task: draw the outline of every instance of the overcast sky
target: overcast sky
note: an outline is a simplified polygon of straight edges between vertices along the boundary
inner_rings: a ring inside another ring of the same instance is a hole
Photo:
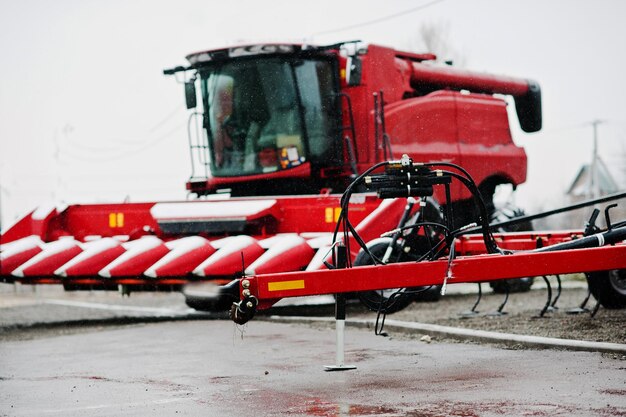
[[[626,151],[626,46],[626,1],[443,0],[421,10],[348,30],[337,30],[414,8],[429,1],[388,0],[334,1],[178,1],[0,0],[0,190],[1,216],[4,226],[41,204],[52,201],[72,203],[83,202],[147,201],[185,198],[184,184],[190,173],[182,87],[171,78],[162,76],[162,69],[185,63],[186,53],[244,41],[305,40],[321,44],[354,39],[406,49],[415,47],[421,24],[447,26],[449,43],[468,69],[535,79],[542,85],[545,131],[531,135],[521,132],[512,120],[514,138],[529,154],[529,181],[518,190],[517,202],[529,210],[556,205],[581,165],[591,159],[592,131],[589,122],[597,118],[606,121],[599,127],[600,155],[618,172]]]

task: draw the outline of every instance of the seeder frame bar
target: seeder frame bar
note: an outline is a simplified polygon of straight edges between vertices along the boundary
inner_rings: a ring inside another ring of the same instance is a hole
[[[626,242],[610,246],[555,251],[549,252],[519,252],[506,255],[500,254],[488,254],[458,257],[453,259],[448,270],[448,259],[425,262],[413,262],[365,266],[341,269],[269,274],[241,278],[249,282],[249,293],[258,299],[258,309],[267,309],[282,298],[308,296],[420,286],[441,285],[448,275],[447,284],[462,283],[475,283],[524,277],[601,271],[626,268]]]

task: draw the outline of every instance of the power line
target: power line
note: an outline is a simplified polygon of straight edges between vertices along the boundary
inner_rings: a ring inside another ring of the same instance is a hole
[[[370,25],[375,24],[413,13],[420,10],[424,9],[433,5],[445,1],[443,0],[435,0],[416,7],[399,12],[393,14],[368,21],[359,23],[352,25],[334,29],[313,33],[312,36],[325,35],[333,33],[340,32],[352,29]]]
[[[183,109],[185,107],[181,104],[179,104],[173,111],[164,117],[161,121],[157,123],[151,128],[150,128],[148,132],[151,133],[158,129],[176,115],[177,115],[179,111]]]
[[[74,154],[70,151],[69,154],[66,149],[61,152],[61,156],[66,156],[84,162],[94,162],[98,163],[105,162],[109,162],[135,155],[136,154],[154,146],[178,132],[187,123],[186,121],[175,126],[170,130],[160,136],[137,148],[126,151],[122,150],[116,155],[96,156],[94,151],[90,151],[91,155],[81,156]]]

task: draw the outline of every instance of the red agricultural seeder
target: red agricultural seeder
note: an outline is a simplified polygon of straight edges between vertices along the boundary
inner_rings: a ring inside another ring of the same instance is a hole
[[[476,184],[467,171],[457,165],[445,162],[415,163],[405,154],[401,160],[380,163],[367,170],[348,187],[341,200],[341,212],[329,254],[325,261],[328,270],[252,275],[237,280],[240,300],[232,305],[230,314],[233,321],[241,325],[250,320],[258,309],[267,309],[283,298],[329,294],[336,294],[337,360],[335,366],[326,367],[327,371],[352,369],[343,363],[343,336],[346,294],[357,293],[363,303],[378,313],[376,332],[381,332],[385,314],[404,308],[414,295],[434,286],[440,286],[441,295],[445,294],[447,285],[457,283],[478,283],[526,277],[543,276],[559,274],[586,273],[590,290],[598,300],[593,315],[601,303],[610,308],[626,308],[626,292],[619,291],[626,281],[626,220],[612,225],[609,214],[610,205],[605,211],[606,230],[600,230],[594,225],[600,210],[595,210],[585,230],[577,232],[541,232],[493,233],[494,229],[506,224],[489,224],[486,205]],[[383,199],[407,198],[407,204],[397,228],[382,234],[381,238],[366,243],[349,220],[350,196],[360,186],[364,186]],[[443,186],[449,198],[452,180],[459,180],[473,196],[479,213],[478,224],[456,225],[449,204],[447,210],[427,212],[428,202],[435,186]],[[351,248],[356,242],[360,247],[360,252],[352,263]],[[529,218],[521,218],[504,223],[524,222]],[[552,302],[549,297],[541,316]],[[624,198],[626,192],[609,198]],[[383,319],[379,328],[381,312]]]
[[[608,207],[606,213],[607,230],[600,230],[594,225],[598,214],[597,208],[585,231],[492,233],[503,224],[489,225],[486,206],[474,181],[465,169],[450,163],[414,163],[406,154],[401,160],[380,163],[368,170],[350,185],[342,197],[342,210],[332,245],[333,250],[326,262],[329,270],[258,275],[239,279],[241,301],[232,307],[231,314],[234,321],[242,323],[251,318],[256,309],[265,309],[285,297],[359,292],[365,304],[378,311],[392,312],[396,303],[402,304],[404,296],[428,286],[440,285],[442,295],[446,290],[446,286],[453,283],[482,282],[515,278],[588,272],[590,286],[598,299],[610,308],[626,307],[626,294],[600,290],[607,280],[613,279],[623,283],[626,270],[626,222],[611,224]],[[383,199],[407,197],[408,201],[398,227],[383,234],[381,239],[366,243],[349,221],[350,195],[358,185],[364,185]],[[472,193],[480,214],[479,225],[454,225],[454,214],[449,209],[435,219],[428,219],[427,203],[433,192],[433,186],[444,186],[448,196],[451,180],[458,180]],[[356,241],[361,248],[353,263],[349,254]],[[420,210],[413,212],[414,196],[420,199]],[[388,297],[383,291],[396,288]],[[384,168],[384,173],[371,174],[380,168]],[[528,221],[526,217],[507,222]],[[622,193],[612,198],[623,198],[626,193]],[[337,236],[341,225],[342,237]]]

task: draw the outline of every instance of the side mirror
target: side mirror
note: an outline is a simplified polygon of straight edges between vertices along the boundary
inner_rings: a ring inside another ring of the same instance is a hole
[[[360,85],[362,76],[362,61],[356,56],[350,56],[347,58],[346,73],[346,82],[348,86],[355,86]]]
[[[196,91],[195,84],[195,80],[190,80],[192,81],[185,82],[185,93],[186,105],[187,109],[191,109],[196,107],[197,105]]]

